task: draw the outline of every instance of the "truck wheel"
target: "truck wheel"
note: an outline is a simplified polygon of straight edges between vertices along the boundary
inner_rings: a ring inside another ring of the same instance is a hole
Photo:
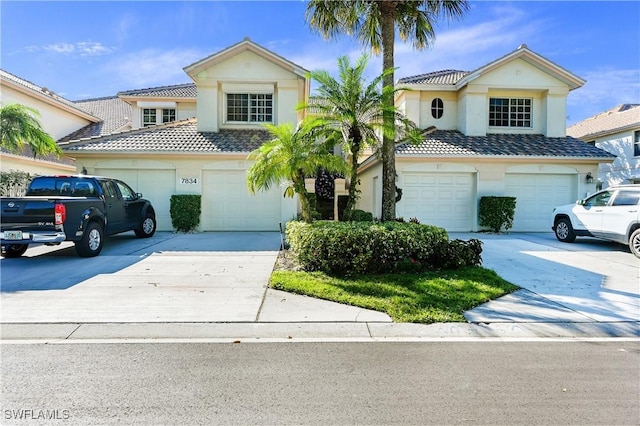
[[[640,228],[634,231],[631,235],[629,241],[629,247],[631,251],[636,257],[640,258]]]
[[[81,240],[75,242],[75,246],[77,254],[82,257],[93,257],[99,255],[102,249],[104,240],[104,232],[102,227],[97,222],[90,222],[87,226]]]
[[[28,247],[28,244],[10,244],[8,245],[2,246],[2,256],[6,258],[16,258],[22,256],[26,251]]]
[[[150,213],[148,213],[141,223],[139,228],[134,231],[137,237],[142,238],[148,238],[154,235],[156,228],[156,221],[154,216]]]
[[[566,242],[570,243],[575,241],[576,237],[571,224],[569,220],[565,218],[561,218],[556,222],[555,229],[555,235],[558,240],[562,242]]]

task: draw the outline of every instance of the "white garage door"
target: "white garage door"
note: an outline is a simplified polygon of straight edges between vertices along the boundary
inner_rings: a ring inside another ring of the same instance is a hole
[[[170,198],[175,192],[176,185],[175,170],[149,170],[145,169],[141,170],[127,169],[97,169],[95,174],[116,178],[121,180],[128,184],[135,192],[142,193],[144,198],[149,200],[153,206],[156,213],[157,229],[161,231],[173,231],[170,215]]]
[[[470,173],[403,173],[402,178],[402,184],[398,184],[403,190],[402,200],[397,204],[397,215],[407,220],[414,217],[419,219],[421,223],[435,225],[443,228],[450,232],[466,232],[472,230],[472,223],[474,192],[474,175]]]
[[[551,230],[550,217],[554,207],[575,202],[576,196],[575,188],[577,180],[576,175],[558,174],[506,174],[506,195],[516,197],[516,208],[512,230],[522,232],[545,232]]]
[[[268,192],[259,191],[254,195],[250,194],[247,188],[246,171],[203,171],[203,216],[202,225],[204,231],[278,231],[281,218],[281,201],[283,189],[279,187],[272,187]]]

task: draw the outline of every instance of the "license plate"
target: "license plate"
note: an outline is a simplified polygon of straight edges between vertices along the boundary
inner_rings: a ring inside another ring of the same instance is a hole
[[[23,235],[22,231],[5,231],[4,234],[4,239],[7,240],[21,240],[23,239]]]

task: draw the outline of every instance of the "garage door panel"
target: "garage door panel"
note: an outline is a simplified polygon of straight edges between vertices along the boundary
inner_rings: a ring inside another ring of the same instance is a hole
[[[128,184],[135,192],[142,193],[143,197],[150,201],[156,213],[157,229],[161,231],[171,231],[173,228],[170,216],[170,199],[171,195],[175,194],[175,170],[151,170],[147,169],[143,170],[121,169],[97,169],[95,174],[116,178],[121,180]]]
[[[575,196],[576,176],[564,174],[506,174],[505,195],[516,197],[516,208],[512,230],[522,232],[545,232],[551,230],[549,220],[552,210],[556,206],[573,202]]]
[[[272,231],[277,230],[281,217],[281,188],[276,187],[264,192],[259,191],[252,195],[247,189],[245,172],[236,170],[230,171],[203,171],[203,229],[215,231],[226,230],[249,230]]]
[[[398,215],[407,218],[417,217],[422,223],[443,227],[449,231],[471,231],[472,203],[474,191],[473,174],[467,173],[407,173],[402,176],[403,197],[398,206]]]

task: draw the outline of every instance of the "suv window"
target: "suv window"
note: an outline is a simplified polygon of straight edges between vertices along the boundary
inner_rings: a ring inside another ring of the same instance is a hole
[[[599,193],[585,200],[584,205],[587,206],[606,206],[613,195],[614,191],[604,191],[606,192]]]
[[[131,201],[137,199],[137,196],[135,192],[128,186],[124,183],[120,181],[115,181],[116,185],[117,185],[124,200],[129,201]]]
[[[612,205],[615,206],[623,206],[638,205],[640,200],[640,191],[632,191],[620,190],[614,199]]]

